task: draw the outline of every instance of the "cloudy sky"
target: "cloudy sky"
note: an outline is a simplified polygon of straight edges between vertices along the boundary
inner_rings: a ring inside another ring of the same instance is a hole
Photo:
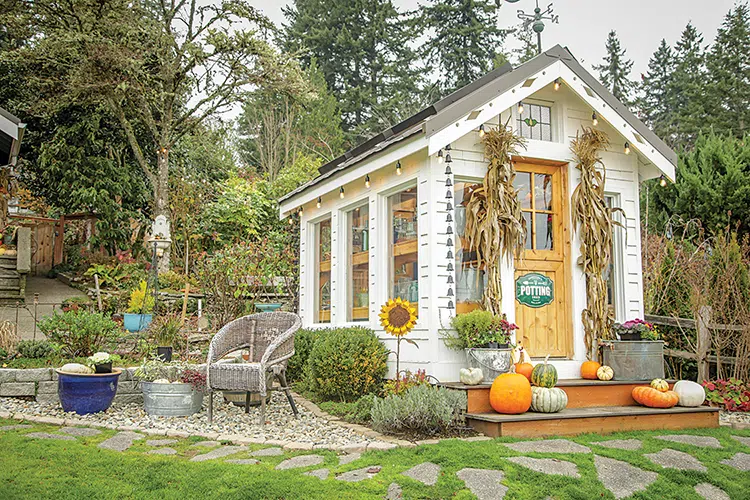
[[[543,34],[543,49],[556,44],[567,46],[580,62],[590,69],[591,64],[599,64],[604,54],[604,44],[608,31],[615,29],[627,51],[627,56],[634,61],[632,78],[637,79],[639,74],[647,70],[648,60],[657,47],[661,39],[665,38],[670,45],[674,45],[687,23],[692,22],[703,35],[706,43],[711,43],[724,16],[735,4],[734,0],[554,0],[553,9],[559,17],[559,24],[555,25],[548,23]],[[535,0],[521,0],[514,4],[502,2],[500,24],[506,26],[517,24],[516,10],[520,8],[529,12],[533,11]],[[272,20],[278,24],[285,20],[281,10],[283,5],[292,3],[291,0],[250,0],[250,3],[262,10]],[[413,10],[427,0],[392,0],[400,10]],[[553,0],[543,0],[539,3],[543,8]]]

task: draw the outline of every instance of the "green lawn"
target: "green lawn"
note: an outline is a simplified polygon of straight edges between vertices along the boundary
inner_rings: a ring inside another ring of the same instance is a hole
[[[57,432],[56,426],[36,425],[31,429],[0,432],[0,496],[4,499],[29,498],[81,499],[108,498],[156,498],[160,499],[211,498],[382,498],[391,482],[398,482],[403,489],[404,498],[446,498],[469,499],[474,497],[454,473],[465,467],[499,469],[504,470],[509,499],[573,499],[614,498],[597,479],[592,454],[568,454],[530,453],[525,456],[557,458],[576,463],[582,477],[578,479],[537,473],[508,461],[503,458],[522,455],[499,444],[515,440],[506,438],[483,442],[443,441],[439,444],[380,452],[369,452],[350,464],[339,466],[335,453],[324,451],[288,453],[278,457],[261,457],[258,465],[236,465],[224,463],[220,460],[198,463],[188,462],[189,457],[208,450],[189,446],[197,440],[186,439],[173,446],[179,453],[175,456],[155,456],[144,454],[149,448],[142,439],[124,453],[100,449],[96,445],[117,432],[104,430],[101,435],[69,441],[33,440],[23,436],[27,431]],[[569,439],[584,445],[607,439],[637,438],[644,442],[643,450],[625,451],[596,447],[596,454],[628,462],[642,469],[658,472],[659,478],[645,492],[637,493],[633,498],[690,500],[700,498],[693,489],[697,483],[708,482],[720,487],[734,499],[750,499],[750,473],[738,471],[719,462],[739,452],[750,453],[749,449],[729,436],[733,435],[750,437],[750,432],[723,428],[679,432],[714,436],[722,443],[723,449],[700,448],[653,439],[659,432],[622,433],[604,436],[584,435]],[[706,473],[678,471],[657,466],[642,455],[668,447],[692,454],[709,469]],[[357,483],[345,483],[330,477],[324,481],[303,475],[305,471],[327,466],[335,474],[369,465],[381,465],[384,469],[372,479]],[[442,469],[438,484],[427,487],[399,473],[427,460],[439,464]],[[273,468],[284,459],[300,453],[315,453],[325,456],[325,464],[305,469],[278,471]],[[20,423],[0,419],[0,426]],[[246,457],[244,452],[231,459]]]

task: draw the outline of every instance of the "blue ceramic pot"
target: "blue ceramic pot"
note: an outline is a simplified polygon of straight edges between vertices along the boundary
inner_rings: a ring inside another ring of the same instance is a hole
[[[118,380],[121,370],[115,370],[111,373],[99,374],[78,374],[63,372],[56,370],[58,377],[58,394],[64,412],[74,412],[81,415],[105,411],[111,404],[116,393]]]
[[[272,312],[277,310],[283,305],[280,303],[257,303],[259,304],[255,304],[255,307],[258,311],[263,312]]]
[[[123,313],[123,325],[126,330],[130,332],[137,332],[145,329],[149,326],[152,321],[152,314],[145,314],[127,313]]]

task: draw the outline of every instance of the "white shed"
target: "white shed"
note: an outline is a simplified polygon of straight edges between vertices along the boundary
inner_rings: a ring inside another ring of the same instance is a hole
[[[462,206],[488,170],[479,131],[507,125],[527,139],[527,149],[515,158],[516,184],[528,230],[526,247],[520,260],[501,263],[504,312],[521,327],[516,334],[534,359],[549,355],[561,378],[578,378],[580,365],[586,358],[581,312],[586,306],[585,278],[578,264],[580,242],[572,227],[570,197],[580,178],[569,145],[583,126],[594,126],[607,134],[611,145],[601,154],[606,168],[606,201],[624,210],[623,230],[615,230],[612,263],[608,280],[609,301],[618,322],[643,316],[639,199],[639,182],[656,177],[674,178],[676,155],[574,59],[568,50],[558,45],[514,69],[508,63],[321,167],[318,177],[280,199],[281,217],[300,215],[300,313],[305,327],[364,326],[372,328],[395,351],[395,339],[383,331],[378,322],[379,307],[388,299],[398,296],[418,303],[418,324],[410,336],[419,346],[402,345],[401,367],[423,369],[443,382],[457,381],[459,369],[467,364],[463,353],[447,349],[442,338],[452,316],[476,308],[481,298],[481,270],[474,266],[464,238]],[[530,275],[543,277],[557,299],[541,307],[530,307],[516,296],[517,281]]]

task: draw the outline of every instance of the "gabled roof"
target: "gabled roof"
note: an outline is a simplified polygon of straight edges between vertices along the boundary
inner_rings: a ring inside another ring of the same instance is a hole
[[[15,162],[15,158],[19,153],[21,140],[25,126],[20,119],[2,108],[0,108],[0,166],[4,166]]]
[[[570,80],[580,79],[582,89],[570,82],[571,88],[585,100],[591,100],[596,95],[628,125],[632,128],[631,134],[637,140],[630,143],[637,148],[637,143],[649,145],[664,158],[672,170],[677,164],[677,155],[591,74],[581,66],[567,48],[557,45],[514,69],[508,62],[409,118],[377,135],[319,168],[320,175],[304,185],[280,198],[280,202],[287,200],[330,177],[350,168],[371,156],[417,134],[424,134],[430,137],[440,136],[438,148],[453,141],[447,139],[448,134],[454,135],[461,134],[464,127],[458,130],[447,127],[469,113],[521,84],[534,75],[538,75],[554,64],[561,63],[575,76]],[[483,114],[492,113],[496,115],[508,107],[492,110],[485,110]],[[516,102],[524,97],[520,92],[513,97]],[[436,148],[431,142],[428,154],[432,154]],[[555,77],[547,74],[547,79]],[[472,118],[482,117],[478,114]]]

